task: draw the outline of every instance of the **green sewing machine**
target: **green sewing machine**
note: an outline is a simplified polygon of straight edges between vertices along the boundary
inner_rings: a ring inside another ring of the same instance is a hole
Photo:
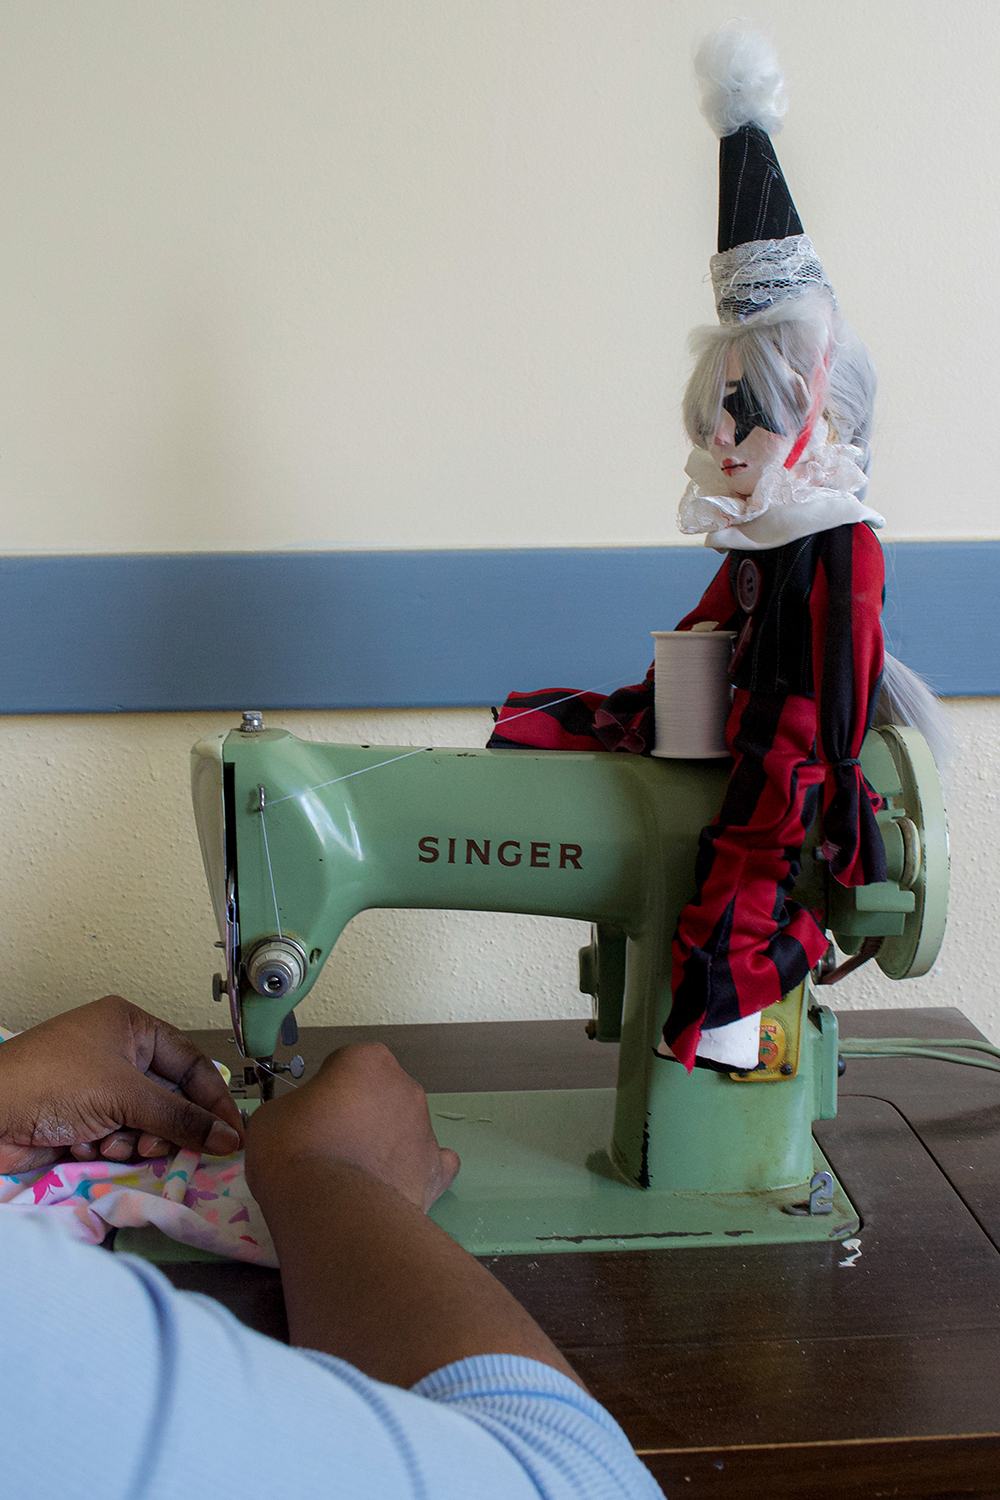
[[[858,1216],[812,1137],[812,1122],[835,1115],[839,1056],[836,1020],[810,980],[761,1016],[760,1064],[748,1073],[692,1072],[655,1052],[670,1002],[670,946],[678,912],[691,895],[698,834],[718,814],[729,762],[650,759],[620,754],[367,747],[305,743],[251,713],[237,730],[194,747],[192,777],[199,836],[225,954],[225,974],[216,977],[216,999],[227,995],[242,1055],[256,1060],[264,1098],[272,1085],[275,1047],[289,1012],[304,1001],[347,923],[361,910],[380,907],[509,911],[589,920],[593,939],[580,953],[580,987],[595,998],[590,1031],[596,1042],[620,1042],[617,1089],[436,1095],[429,1100],[438,1139],[458,1150],[464,1168],[432,1214],[457,1241],[479,1254],[841,1239],[858,1230]],[[926,973],[936,958],[944,931],[948,884],[947,836],[940,781],[927,745],[915,730],[891,727],[869,734],[860,760],[868,780],[887,802],[879,817],[888,857],[888,882],[849,891],[835,885],[807,846],[797,898],[822,911],[841,951],[875,954],[882,971],[897,979]]]

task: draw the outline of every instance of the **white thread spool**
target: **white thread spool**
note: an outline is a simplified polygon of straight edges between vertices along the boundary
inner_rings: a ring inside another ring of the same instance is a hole
[[[655,644],[655,715],[656,743],[652,754],[657,757],[702,759],[728,757],[725,736],[725,728],[732,702],[731,682],[728,673],[735,631],[651,631]]]

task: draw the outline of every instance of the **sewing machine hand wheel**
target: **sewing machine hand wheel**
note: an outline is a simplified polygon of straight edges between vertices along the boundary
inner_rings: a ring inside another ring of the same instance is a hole
[[[891,724],[869,733],[861,750],[861,767],[869,783],[887,801],[878,818],[886,848],[888,880],[883,884],[848,890],[830,883],[828,923],[839,949],[849,954],[856,953],[867,936],[882,936],[875,962],[892,979],[916,978],[928,972],[937,959],[945,931],[949,889],[949,850],[944,798],[938,770],[923,735],[911,728]]]

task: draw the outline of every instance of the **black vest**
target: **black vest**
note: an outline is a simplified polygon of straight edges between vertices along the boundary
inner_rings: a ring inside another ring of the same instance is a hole
[[[739,608],[728,627],[737,630],[737,655],[730,673],[736,686],[757,694],[790,694],[813,697],[812,632],[809,601],[824,533],[813,533],[777,548],[751,552],[731,551],[729,559],[729,580]]]

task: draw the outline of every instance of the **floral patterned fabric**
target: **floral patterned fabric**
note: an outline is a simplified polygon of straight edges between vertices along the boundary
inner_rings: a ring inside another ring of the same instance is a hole
[[[276,1255],[262,1215],[246,1186],[242,1152],[228,1157],[204,1157],[193,1151],[179,1150],[176,1155],[137,1164],[102,1162],[66,1162],[14,1176],[0,1176],[0,1207],[55,1218],[75,1240],[100,1245],[110,1227],[140,1227],[152,1224],[174,1240],[202,1250],[263,1265],[277,1266]]]
[[[0,1175],[0,1213],[6,1208],[44,1216],[59,1223],[75,1240],[99,1245],[112,1227],[138,1228],[152,1224],[175,1241],[220,1255],[273,1267],[278,1263],[262,1214],[246,1185],[242,1152],[226,1157],[205,1156],[190,1150],[178,1150],[175,1155],[134,1164],[70,1161],[16,1175]],[[0,1042],[14,1034],[0,1029]]]

